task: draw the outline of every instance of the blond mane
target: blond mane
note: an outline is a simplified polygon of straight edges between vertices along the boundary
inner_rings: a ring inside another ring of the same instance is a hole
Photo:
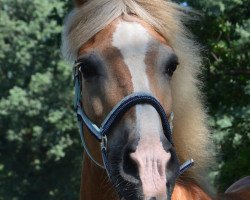
[[[166,39],[175,52],[179,59],[180,65],[173,77],[171,83],[173,99],[173,109],[175,114],[174,125],[174,131],[173,135],[178,157],[181,163],[186,160],[192,158],[195,160],[195,166],[184,175],[196,181],[204,186],[204,172],[207,173],[207,168],[213,161],[211,153],[213,149],[212,144],[207,126],[207,122],[206,114],[203,108],[202,101],[202,97],[198,88],[200,83],[197,78],[201,70],[200,68],[202,64],[200,54],[200,50],[198,45],[190,39],[190,34],[183,25],[183,20],[189,18],[185,9],[178,5],[169,1],[159,0],[91,0],[83,6],[76,8],[70,13],[65,22],[65,28],[63,33],[62,46],[63,53],[66,58],[71,61],[76,59],[79,48],[101,30],[118,17],[124,15],[135,15],[147,22],[159,33]]]

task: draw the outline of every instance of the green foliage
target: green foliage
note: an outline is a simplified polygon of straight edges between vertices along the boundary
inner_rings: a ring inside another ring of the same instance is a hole
[[[0,0],[0,99],[0,200],[59,199],[78,199],[80,182],[81,148],[79,143],[78,132],[72,107],[73,87],[71,77],[71,67],[62,61],[60,50],[60,42],[63,18],[71,6],[70,1],[56,0]],[[221,0],[217,1],[211,0],[191,0],[186,2],[204,14],[200,23],[191,24],[190,27],[200,41],[206,48],[204,75],[207,84],[204,90],[208,96],[207,101],[210,117],[210,123],[213,129],[213,136],[217,147],[219,163],[214,170],[215,184],[222,190],[241,177],[245,176],[250,174],[249,162],[250,152],[250,110],[249,101],[250,91],[249,70],[250,56],[250,22],[248,10],[250,4],[249,0]]]
[[[206,82],[205,92],[207,97],[207,104],[209,108],[210,119],[213,136],[217,149],[217,154],[219,165],[214,168],[213,176],[215,182],[215,186],[221,191],[223,191],[239,178],[250,175],[250,148],[250,91],[249,93],[250,83],[249,79],[250,75],[250,22],[249,13],[250,1],[246,0],[221,0],[217,1],[211,0],[189,0],[187,4],[200,11],[204,14],[200,23],[191,25],[192,30],[195,34],[201,44],[205,46],[206,51],[204,56],[208,59],[205,60],[204,75]]]
[[[0,199],[18,200],[25,199],[75,199],[78,195],[80,180],[81,150],[78,137],[78,132],[72,107],[72,93],[71,67],[62,61],[60,50],[60,37],[62,29],[62,20],[66,13],[66,6],[63,1],[55,0],[2,0],[0,6],[0,67],[1,65],[0,76],[1,85],[0,116],[1,120],[0,127],[1,131],[0,140]]]

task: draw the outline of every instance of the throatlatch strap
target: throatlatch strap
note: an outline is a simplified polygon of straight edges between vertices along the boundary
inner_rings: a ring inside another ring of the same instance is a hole
[[[82,144],[83,147],[85,151],[88,156],[95,164],[101,168],[105,169],[105,167],[95,160],[91,153],[90,152],[85,141],[83,133],[83,124],[82,122],[78,120],[78,124],[79,128],[80,136]]]

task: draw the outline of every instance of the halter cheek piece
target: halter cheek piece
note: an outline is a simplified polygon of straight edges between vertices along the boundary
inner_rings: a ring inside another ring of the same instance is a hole
[[[133,93],[127,96],[118,103],[111,111],[107,116],[102,123],[100,127],[94,124],[87,116],[82,108],[82,77],[79,68],[78,64],[76,63],[73,70],[74,82],[75,93],[75,97],[74,104],[78,120],[78,122],[82,144],[83,147],[86,153],[93,162],[98,166],[106,170],[109,177],[110,177],[110,168],[107,155],[107,136],[115,124],[130,108],[138,104],[148,104],[154,107],[158,113],[161,119],[162,124],[164,133],[169,142],[173,145],[172,136],[172,127],[173,113],[171,113],[170,119],[171,121],[169,125],[167,116],[163,108],[160,103],[156,98],[149,94],[145,93]],[[97,162],[91,154],[86,144],[83,133],[83,124],[87,127],[91,135],[95,137],[100,143],[102,155],[104,166]],[[187,161],[182,165],[180,166],[179,175],[181,174],[193,166],[194,161],[192,159]]]

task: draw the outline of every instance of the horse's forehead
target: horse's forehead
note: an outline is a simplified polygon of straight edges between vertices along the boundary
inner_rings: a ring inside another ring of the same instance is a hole
[[[159,42],[168,46],[168,44],[165,38],[164,38],[157,32],[148,24],[140,19],[137,18],[132,16],[129,16],[124,19],[123,17],[120,17],[115,20],[109,24],[109,25],[99,32],[90,40],[81,47],[79,51],[79,54],[83,54],[88,53],[94,49],[96,50],[103,51],[109,47],[110,47],[114,46],[112,45],[114,38],[114,34],[116,34],[118,30],[116,29],[120,29],[121,30],[119,31],[124,33],[120,35],[120,40],[125,39],[128,37],[134,37],[129,41],[133,42],[136,41],[140,41],[142,42],[139,37],[146,33],[150,35],[151,39]],[[149,41],[144,41],[144,42],[148,42]]]
[[[107,90],[103,90],[108,94],[111,87],[116,88],[118,86],[127,94],[138,91],[151,92],[157,92],[155,88],[163,87],[158,84],[156,75],[156,71],[159,67],[154,67],[163,61],[166,56],[173,53],[172,49],[165,39],[148,24],[138,18],[131,16],[127,16],[125,20],[124,17],[119,17],[98,33],[80,49],[79,55],[96,53],[108,67],[106,69],[109,75],[109,86]],[[154,84],[159,86],[155,87]],[[164,86],[164,89],[168,87]]]

